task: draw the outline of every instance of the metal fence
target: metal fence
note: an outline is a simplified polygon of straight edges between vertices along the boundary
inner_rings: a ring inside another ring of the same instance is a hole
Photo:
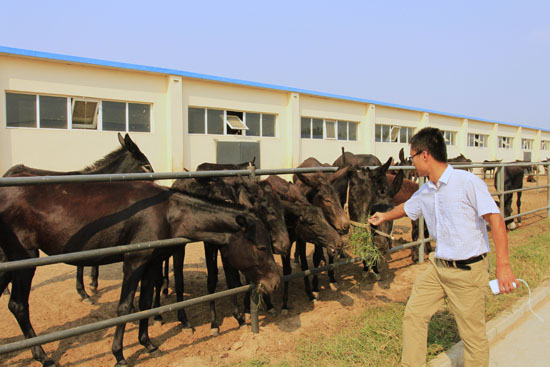
[[[40,185],[62,183],[89,182],[114,182],[144,180],[155,180],[206,177],[249,176],[253,177],[262,175],[324,172],[336,172],[339,167],[320,167],[285,169],[257,169],[251,167],[243,170],[204,171],[196,172],[111,174],[67,176],[13,177],[0,178],[0,186]],[[0,345],[0,355],[46,343],[60,340],[161,314],[167,312],[173,312],[186,307],[249,291],[254,291],[251,300],[251,326],[254,333],[259,332],[256,300],[258,296],[255,292],[255,285],[251,284],[172,304],[113,318],[69,329],[51,333],[3,345]],[[31,267],[88,259],[101,256],[118,254],[146,249],[168,247],[176,245],[183,245],[192,241],[184,238],[171,239],[125,245],[109,248],[77,252],[31,259],[0,263],[0,272],[11,271]],[[285,276],[280,280],[287,281],[334,269],[340,266],[361,261],[360,257],[345,259],[336,263]],[[389,252],[393,253],[408,248],[418,246],[419,255],[419,262],[423,261],[424,246],[425,242],[434,241],[431,237],[424,239],[423,220],[419,220],[419,240],[394,247]],[[486,164],[454,165],[463,168],[518,166],[527,166],[537,164],[549,166],[550,162],[538,162],[540,163]],[[503,195],[509,193],[544,188],[548,191],[550,180],[550,170],[547,170],[547,185],[508,191],[501,189],[494,195],[499,195],[502,209],[503,201]],[[510,219],[544,210],[550,218],[550,194],[547,194],[547,206],[509,217],[504,219]],[[389,169],[397,169],[412,170],[414,166],[393,166]],[[504,172],[502,168],[500,182],[504,182]]]

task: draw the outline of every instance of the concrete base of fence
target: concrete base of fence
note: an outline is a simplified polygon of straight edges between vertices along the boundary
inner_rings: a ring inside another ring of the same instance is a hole
[[[492,345],[496,342],[501,339],[521,322],[524,317],[528,316],[527,314],[531,312],[529,306],[528,295],[516,302],[510,311],[505,311],[496,319],[487,322],[487,333],[490,345]],[[440,354],[427,365],[430,367],[464,367],[464,346],[462,340],[453,346],[448,350]],[[531,293],[531,304],[534,309],[538,303],[539,304],[550,299],[550,282],[546,282]],[[492,366],[495,364],[489,364]]]

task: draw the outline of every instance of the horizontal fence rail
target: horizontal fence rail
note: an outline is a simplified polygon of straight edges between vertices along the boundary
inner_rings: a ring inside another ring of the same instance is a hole
[[[271,169],[253,169],[185,172],[85,175],[4,177],[0,179],[0,186],[11,186],[90,182],[117,182],[143,180],[156,180],[205,177],[251,176],[279,174],[309,173],[318,172],[336,172],[339,167],[311,167],[307,168]],[[3,354],[91,332],[173,311],[233,295],[256,290],[256,286],[251,284],[151,309],[109,319],[77,327],[14,342],[0,346],[0,354]],[[85,251],[49,256],[44,258],[30,259],[0,263],[0,272],[12,271],[29,267],[48,265],[62,262],[66,263],[85,260],[100,256],[117,255],[134,251],[183,245],[193,241],[183,238],[170,239],[125,245],[102,249]],[[280,280],[286,281],[311,275],[334,269],[340,266],[361,261],[359,257],[343,259],[336,263],[284,276]],[[544,165],[547,169],[550,162],[541,162],[521,163],[451,164],[455,168],[471,168]],[[413,247],[420,246],[419,263],[423,257],[423,244],[434,239],[430,237],[424,238],[422,224],[419,233],[421,239],[394,247],[388,252],[392,253]],[[535,213],[547,209],[547,216],[550,216],[550,194],[547,206],[505,218],[510,219]],[[517,192],[543,188],[550,189],[550,179],[545,185],[529,188],[505,191],[501,190],[494,195]],[[252,332],[258,332],[257,307],[251,307],[252,315]],[[390,170],[414,170],[415,166],[390,166]],[[379,166],[369,166],[373,170]],[[550,169],[545,176],[550,177]]]

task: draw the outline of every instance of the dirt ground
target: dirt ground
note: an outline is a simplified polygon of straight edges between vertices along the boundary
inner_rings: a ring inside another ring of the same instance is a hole
[[[195,329],[193,334],[181,330],[174,313],[165,313],[163,325],[150,325],[150,336],[161,349],[150,356],[137,341],[138,322],[127,324],[124,342],[125,356],[130,366],[167,366],[171,367],[190,366],[198,367],[230,365],[253,357],[268,356],[273,361],[284,360],[292,349],[298,336],[306,336],[322,327],[325,332],[339,332],[335,325],[343,318],[357,314],[367,305],[379,302],[406,302],[415,276],[424,270],[427,264],[412,264],[409,255],[409,250],[393,253],[390,265],[393,275],[392,280],[381,282],[369,277],[364,277],[360,264],[351,264],[341,267],[336,271],[340,290],[332,291],[328,286],[328,278],[324,273],[320,276],[322,288],[319,301],[312,303],[307,300],[301,278],[291,281],[290,310],[288,315],[269,315],[260,311],[260,334],[254,334],[246,327],[240,328],[231,315],[229,298],[217,302],[218,320],[223,319],[219,336],[211,336],[208,305],[202,304],[187,309],[188,316]],[[94,294],[95,306],[81,302],[75,290],[75,267],[62,264],[38,267],[34,280],[30,300],[31,320],[38,335],[70,328],[116,316],[116,308],[120,291],[121,263],[100,267],[99,293]],[[58,365],[96,367],[114,365],[115,360],[111,353],[111,346],[114,327],[43,345],[46,352]],[[186,299],[207,294],[204,255],[201,242],[187,245],[185,269]],[[3,295],[0,299],[0,318],[1,322],[0,345],[23,339],[20,329],[7,307],[8,297]],[[30,350],[23,350],[0,356],[0,366],[41,366],[31,358]],[[546,205],[547,191],[534,190],[523,193],[522,212]],[[410,238],[409,220],[403,218],[396,223],[396,237]],[[523,218],[523,225],[541,226],[540,220],[545,218],[545,210]],[[276,309],[281,309],[280,294],[272,296]],[[172,292],[168,297],[163,297],[163,304],[175,302],[175,296]],[[217,290],[226,289],[222,271]],[[535,183],[526,183],[525,187],[533,187]],[[492,180],[487,179],[488,186],[492,188]],[[543,177],[541,185],[547,183]],[[308,245],[310,255],[313,248]]]

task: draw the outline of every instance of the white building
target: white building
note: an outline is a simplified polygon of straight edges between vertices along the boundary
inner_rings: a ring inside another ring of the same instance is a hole
[[[332,163],[339,155],[343,146],[347,152],[376,154],[383,162],[390,156],[396,158],[401,147],[407,148],[410,137],[421,127],[433,126],[444,130],[448,143],[448,156],[453,157],[462,153],[475,162],[487,159],[501,159],[508,161],[527,158],[536,161],[550,157],[550,131],[541,129],[380,102],[173,70],[10,48],[0,46],[0,86],[3,96],[0,100],[0,169],[2,173],[18,162],[33,167],[55,170],[74,170],[83,168],[118,147],[116,132],[128,132],[151,162],[156,172],[194,170],[201,162],[238,163],[256,157],[256,163],[262,168],[294,167],[308,157],[315,157],[323,162]]]

